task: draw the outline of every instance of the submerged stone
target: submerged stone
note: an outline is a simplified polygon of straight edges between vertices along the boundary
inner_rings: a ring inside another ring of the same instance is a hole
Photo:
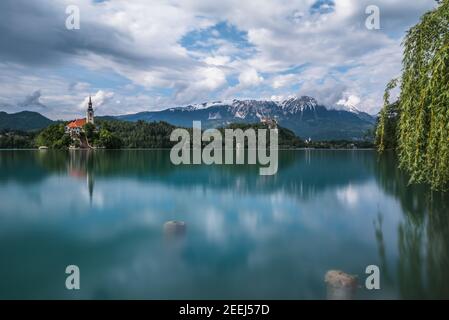
[[[186,231],[186,223],[182,221],[177,221],[173,220],[171,221],[167,221],[164,225],[163,230],[164,228],[164,234],[167,236],[173,236],[175,237],[184,235]]]
[[[329,270],[325,276],[325,281],[327,285],[327,298],[330,300],[349,300],[354,299],[357,287],[357,276],[350,275],[340,270]]]

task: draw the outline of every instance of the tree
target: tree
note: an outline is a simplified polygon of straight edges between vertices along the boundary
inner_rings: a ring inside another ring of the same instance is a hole
[[[108,149],[117,149],[121,148],[122,144],[122,141],[114,134],[105,129],[101,129],[100,132],[99,137],[99,141],[100,145],[101,145]]]
[[[429,183],[434,190],[443,190],[447,188],[449,181],[449,0],[443,0],[437,8],[423,15],[419,23],[413,27],[407,32],[404,43],[403,67],[398,104],[397,145],[400,167],[410,173],[410,182],[421,183]],[[389,102],[389,91],[398,83],[394,81],[387,86],[385,103],[380,115],[379,125],[377,129],[378,147],[381,152],[385,149],[386,128],[388,124]]]
[[[42,130],[36,138],[36,146],[46,146],[51,148],[60,149],[68,148],[71,142],[71,139],[69,135],[65,133],[64,124],[53,124]]]
[[[83,127],[84,131],[86,136],[89,141],[93,141],[96,127],[91,123],[86,123]]]
[[[395,104],[394,111],[390,99],[390,94],[391,90],[397,87],[398,79],[393,79],[387,84],[383,99],[384,100],[383,107],[379,114],[378,122],[376,128],[376,144],[379,152],[382,152],[386,149],[394,149],[396,146],[396,142],[395,142],[397,138],[396,134],[398,106],[397,101]]]

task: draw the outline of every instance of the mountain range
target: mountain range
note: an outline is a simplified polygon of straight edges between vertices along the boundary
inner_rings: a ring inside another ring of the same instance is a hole
[[[333,109],[320,104],[312,97],[303,96],[301,97],[293,97],[282,101],[260,100],[242,100],[218,101],[171,108],[160,111],[150,111],[118,116],[105,116],[96,118],[107,120],[115,119],[125,121],[164,121],[176,126],[191,127],[194,121],[201,121],[203,129],[228,126],[233,123],[259,123],[266,119],[276,119],[279,125],[291,130],[302,139],[325,140],[362,140],[368,130],[373,128],[377,118],[352,107],[341,109]],[[41,129],[54,122],[36,112],[24,111],[12,114],[0,111],[0,129],[29,131]]]
[[[210,128],[226,126],[232,123],[258,123],[265,119],[276,119],[279,125],[291,130],[300,137],[304,139],[310,138],[314,140],[336,140],[340,139],[353,140],[361,140],[369,129],[374,127],[376,118],[353,107],[342,109],[332,109],[319,104],[314,98],[306,96],[290,98],[282,101],[260,100],[243,100],[221,101],[177,107],[159,111],[151,111],[119,116],[116,119],[128,121],[165,121],[177,126],[191,127],[194,120],[200,120],[203,128]]]

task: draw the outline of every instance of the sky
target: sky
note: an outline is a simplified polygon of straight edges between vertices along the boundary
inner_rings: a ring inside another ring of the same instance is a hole
[[[407,30],[419,21],[420,16],[437,5],[434,0],[243,0],[179,0],[165,1],[143,0],[1,0],[0,5],[0,111],[15,112],[24,110],[37,111],[53,119],[70,119],[82,116],[90,94],[97,115],[115,115],[165,109],[171,107],[211,101],[235,99],[281,100],[293,96],[311,95],[321,104],[334,108],[354,107],[374,115],[381,107],[384,88],[389,80],[400,75],[402,52],[401,42]],[[79,10],[79,29],[66,28],[66,20],[73,18],[66,11],[68,5],[76,5]],[[373,4],[379,9],[380,29],[366,28],[366,20],[372,17],[372,11],[366,9]]]

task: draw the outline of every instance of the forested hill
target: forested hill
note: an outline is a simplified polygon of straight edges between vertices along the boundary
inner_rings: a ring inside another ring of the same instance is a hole
[[[122,148],[171,148],[176,142],[169,141],[171,133],[176,127],[163,121],[159,122],[149,122],[139,121],[135,122],[119,121],[98,121],[101,127],[114,134],[120,141]],[[295,148],[304,147],[304,142],[299,138],[290,130],[285,128],[279,127],[278,140],[280,148]],[[234,129],[241,129],[244,131],[249,128],[258,129],[269,129],[266,125],[258,123],[259,124],[233,124],[219,129],[222,131],[227,128]],[[191,128],[186,129],[191,132]]]
[[[54,122],[39,113],[30,111],[21,111],[21,112],[9,114],[5,112],[0,112],[0,130],[5,129],[9,130],[32,131],[42,129],[48,126]]]

